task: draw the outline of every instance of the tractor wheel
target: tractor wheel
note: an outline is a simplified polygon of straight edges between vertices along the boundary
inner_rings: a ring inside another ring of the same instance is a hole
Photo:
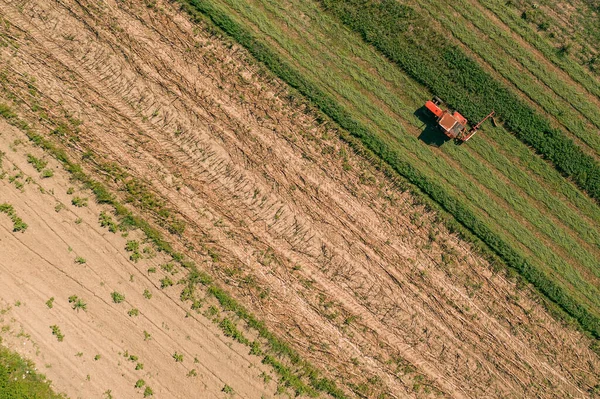
[[[435,105],[439,105],[443,102],[442,101],[439,97],[435,96],[434,96],[432,100],[432,101]]]

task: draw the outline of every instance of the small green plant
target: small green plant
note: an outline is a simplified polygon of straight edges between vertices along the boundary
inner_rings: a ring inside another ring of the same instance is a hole
[[[145,330],[143,331],[144,337],[144,341],[148,341],[151,340],[151,334],[149,333]]]
[[[137,362],[139,358],[137,355],[129,355],[128,360],[131,362]]]
[[[79,225],[80,224],[84,221],[83,220],[81,217],[77,217],[79,218],[75,219],[75,224]]]
[[[144,380],[142,379],[138,379],[135,384],[135,388],[141,388],[146,384]]]
[[[152,266],[151,268],[150,266],[147,270],[148,275],[149,274],[154,273],[156,273],[157,270],[156,267]]]
[[[100,354],[96,354],[94,357],[95,362],[96,361],[100,360],[102,356]]]
[[[136,370],[143,370],[144,368],[144,364],[142,363],[137,363],[135,369]]]
[[[77,296],[73,295],[69,297],[68,301],[72,304],[72,308],[75,310],[79,311],[80,309],[86,311],[87,307],[87,304]]]
[[[28,163],[32,164],[32,165],[36,170],[36,171],[40,172],[46,167],[47,163],[47,161],[37,158],[31,154],[27,154],[27,159]]]
[[[69,187],[66,193],[68,194],[66,195],[72,195],[74,193],[74,189],[73,187]]]
[[[53,335],[56,336],[58,341],[61,342],[64,340],[64,333],[63,335],[60,329],[57,325],[53,325],[51,326],[50,326]]]
[[[172,286],[174,283],[169,277],[165,277],[162,279],[160,279],[161,287],[163,289]]]
[[[47,307],[51,309],[53,308],[53,303],[55,299],[56,298],[52,297],[50,299],[45,302]]]
[[[187,373],[187,377],[195,377],[197,376],[197,372],[196,369],[192,369]]]
[[[234,391],[233,388],[228,385],[225,385],[222,390],[222,392],[226,393],[227,394],[233,394]]]
[[[76,196],[71,200],[72,204],[73,205],[77,207],[86,207],[88,204],[88,197],[84,198]]]
[[[55,206],[54,210],[58,213],[59,212],[63,209],[65,208],[64,204],[60,203],[57,203]]]
[[[49,178],[53,176],[54,174],[53,170],[49,169],[44,169],[41,174],[41,177],[44,178]]]
[[[145,289],[143,293],[143,296],[147,299],[151,299],[152,297],[152,293],[147,289]]]
[[[137,316],[139,315],[139,310],[136,308],[134,308],[132,309],[127,312],[130,317]]]
[[[77,357],[83,357],[83,352],[79,352],[74,355]]]
[[[111,293],[111,296],[114,303],[121,303],[125,300],[125,296],[122,294],[115,291]]]
[[[75,259],[75,263],[80,264],[84,264],[86,263],[86,259],[80,256],[77,256]]]
[[[179,352],[173,352],[175,353],[171,356],[174,358],[175,362],[183,362],[183,354],[177,353]]]
[[[146,387],[143,394],[144,398],[148,397],[153,395],[153,390],[148,386],[146,386]]]

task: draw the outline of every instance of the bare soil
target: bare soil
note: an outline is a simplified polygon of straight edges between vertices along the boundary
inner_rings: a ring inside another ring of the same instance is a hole
[[[436,214],[426,209],[340,140],[336,131],[318,123],[303,105],[288,98],[289,90],[253,64],[243,50],[193,24],[170,4],[159,1],[148,6],[128,1],[44,0],[33,2],[0,0],[0,16],[7,22],[0,29],[15,45],[0,50],[0,70],[4,75],[4,100],[20,104],[19,113],[44,134],[51,131],[39,113],[81,120],[79,140],[68,148],[76,156],[91,150],[97,158],[113,161],[147,183],[189,223],[182,238],[172,238],[191,257],[303,355],[349,391],[372,397],[384,392],[390,397],[539,397],[543,398],[588,397],[599,376],[600,360],[589,348],[591,341],[573,329],[556,322],[527,288],[519,288],[440,224]],[[125,310],[110,303],[111,289],[129,287],[127,268],[139,268],[121,255],[102,262],[103,231],[81,233],[50,206],[38,218],[32,213],[42,201],[32,207],[21,206],[16,210],[33,223],[25,234],[11,234],[6,220],[2,238],[17,250],[47,222],[57,218],[75,253],[91,246],[86,267],[75,265],[60,238],[39,238],[41,256],[65,256],[50,277],[34,279],[39,271],[21,271],[21,280],[13,280],[9,271],[19,264],[18,256],[1,254],[2,282],[6,274],[13,293],[6,301],[12,304],[20,290],[28,289],[31,295],[18,295],[28,307],[40,301],[38,313],[24,312],[19,322],[34,331],[36,342],[44,338],[56,346],[54,359],[64,358],[59,375],[48,373],[59,389],[83,395],[74,384],[88,384],[81,363],[97,365],[89,359],[94,349],[79,350],[77,346],[63,350],[49,333],[50,319],[38,325],[34,315],[53,314],[44,308],[52,278],[74,279],[81,269],[98,267],[89,292],[89,312],[75,312],[64,303],[66,296],[80,292],[70,285],[63,295],[65,337],[76,337],[80,321],[106,329],[105,341],[117,340],[111,353],[127,350],[151,359],[142,339],[119,345],[130,319]],[[181,348],[193,359],[193,342],[209,342],[198,328],[185,328],[184,306],[175,299],[157,310],[155,324],[164,317],[173,330],[160,329],[165,341],[156,351],[156,362],[173,366],[172,351]],[[256,398],[265,385],[251,378],[261,372],[234,343],[231,349],[214,345],[215,360],[203,369],[204,375],[232,376],[246,384],[234,391]],[[185,369],[179,365],[146,378],[153,388],[163,389],[161,397],[186,397]],[[113,373],[133,374],[132,365],[123,360],[120,367],[98,367],[97,371],[118,382]],[[91,310],[102,306],[119,309],[120,319],[107,310],[104,319]],[[218,353],[240,358],[233,363],[217,363]],[[219,252],[219,261],[207,257],[207,245]],[[11,194],[10,203],[34,190],[27,189],[25,194]],[[207,392],[224,382],[215,377]],[[81,346],[90,336],[81,328]],[[133,284],[143,283],[143,267]],[[15,315],[27,307],[13,307]],[[135,291],[141,300],[142,284]],[[123,238],[114,253],[126,244]],[[73,356],[83,350],[83,359]]]

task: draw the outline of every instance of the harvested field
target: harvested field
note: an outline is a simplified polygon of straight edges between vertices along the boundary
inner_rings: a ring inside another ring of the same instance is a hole
[[[600,370],[600,357],[590,348],[595,342],[574,327],[558,321],[547,312],[548,302],[524,283],[518,284],[441,222],[447,215],[432,210],[399,179],[392,179],[377,168],[378,161],[356,154],[333,123],[324,121],[290,89],[251,59],[245,50],[218,35],[205,23],[192,24],[186,14],[165,2],[61,0],[20,1],[0,0],[1,33],[8,46],[0,49],[1,103],[6,104],[0,138],[7,176],[0,181],[0,203],[10,203],[28,227],[25,233],[13,232],[12,220],[0,215],[1,243],[11,249],[0,254],[0,281],[11,288],[0,295],[13,321],[4,341],[43,367],[57,390],[75,397],[100,397],[108,388],[119,397],[141,397],[143,390],[133,388],[140,374],[159,398],[200,395],[223,397],[226,384],[240,397],[291,395],[305,384],[300,396],[373,397],[539,397],[544,398],[593,397]],[[96,204],[91,193],[80,188],[67,196],[70,181],[54,159],[48,161],[55,175],[42,180],[25,155],[45,156],[29,148],[23,132],[35,132],[61,148],[89,174],[111,190],[119,201],[155,226],[174,247],[261,320],[265,326],[340,388],[341,394],[297,365],[294,354],[276,349],[209,284],[195,286],[193,301],[179,299],[189,269],[180,268],[177,277],[158,266],[171,261],[163,251],[134,263],[132,239],[153,247],[138,229],[123,237],[98,224],[101,209],[118,221],[109,206]],[[592,288],[583,296],[592,302],[597,275],[584,267],[595,257],[597,208],[544,163],[531,163],[545,172],[529,189],[517,189],[526,198],[541,198],[556,186],[558,195],[575,195],[581,208],[568,202],[555,216],[545,212],[554,202],[534,202],[541,221],[530,217],[509,234],[534,232],[541,240],[530,257],[559,252],[557,264],[580,261]],[[498,166],[477,178],[504,181],[500,158],[489,160],[481,143],[471,158],[460,158],[459,150],[437,153],[446,163],[489,163]],[[573,245],[582,249],[571,254],[541,225],[549,220],[573,235]],[[503,145],[497,153],[529,162],[513,137],[514,149]],[[269,355],[292,370],[287,376],[263,364]],[[75,311],[67,301],[72,294],[87,300],[87,310]],[[522,218],[512,203],[498,201],[507,218]],[[487,187],[465,192],[492,197],[510,198]],[[142,374],[122,354],[127,350],[145,363]],[[112,303],[114,290],[124,294],[128,305]],[[48,326],[59,325],[65,341],[59,343]],[[244,339],[260,345],[260,353],[249,354]],[[73,205],[74,197],[89,197],[87,208]],[[11,183],[14,164],[25,172]],[[147,286],[155,295],[148,301],[142,294]],[[137,318],[126,314],[130,307],[140,309]],[[152,341],[144,342],[143,329],[152,332]],[[51,310],[44,302],[53,295],[56,302]],[[586,237],[570,233],[577,229],[590,231]],[[26,267],[44,261],[44,269]],[[176,362],[176,353],[184,354],[183,363]],[[21,326],[31,341],[19,335]],[[186,376],[195,367],[199,376]],[[408,124],[409,135],[418,130]],[[66,209],[54,210],[59,201]],[[22,190],[13,182],[23,180]]]

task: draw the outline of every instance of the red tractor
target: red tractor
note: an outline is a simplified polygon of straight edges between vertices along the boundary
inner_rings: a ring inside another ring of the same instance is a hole
[[[476,125],[467,132],[467,119],[462,116],[459,112],[455,111],[452,113],[449,111],[442,110],[439,106],[442,101],[437,97],[433,97],[433,100],[425,102],[425,107],[436,116],[439,128],[443,131],[445,135],[452,139],[454,139],[461,143],[468,141],[477,131],[483,122],[484,122],[496,113],[493,111]]]

